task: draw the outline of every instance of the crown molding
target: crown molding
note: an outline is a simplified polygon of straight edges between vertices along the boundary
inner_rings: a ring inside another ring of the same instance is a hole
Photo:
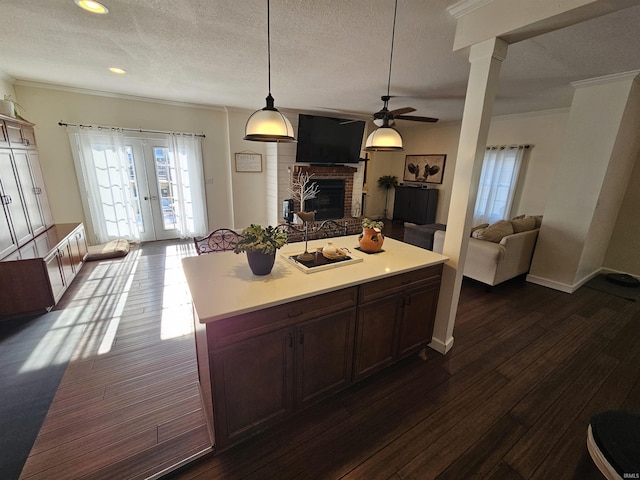
[[[594,78],[576,81],[571,83],[571,87],[578,88],[600,85],[608,84],[631,79],[637,79],[640,74],[640,70],[633,70],[633,71],[617,73]]]
[[[450,6],[446,9],[448,13],[456,19],[457,19],[474,11],[492,2],[494,0],[462,0]]]
[[[112,98],[135,101],[183,107],[220,111],[227,111],[226,107],[193,103],[167,100],[150,97],[146,97],[109,92],[59,85],[28,81],[18,80],[13,85],[27,87],[61,91],[65,92],[105,97]]]

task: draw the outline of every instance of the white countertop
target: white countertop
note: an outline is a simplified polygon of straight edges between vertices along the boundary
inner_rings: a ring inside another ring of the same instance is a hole
[[[280,256],[304,251],[304,242],[299,242],[286,245],[277,252],[274,266],[270,275],[256,276],[251,272],[245,255],[232,252],[211,253],[183,259],[183,268],[200,322],[205,323],[294,301],[406,272],[446,262],[448,257],[389,238],[384,238],[383,253],[367,254],[355,249],[358,245],[358,235],[326,239],[309,241],[308,251],[313,252],[330,241],[338,248],[348,248],[351,258],[362,258],[362,262],[338,266],[331,269],[310,273],[303,272]]]

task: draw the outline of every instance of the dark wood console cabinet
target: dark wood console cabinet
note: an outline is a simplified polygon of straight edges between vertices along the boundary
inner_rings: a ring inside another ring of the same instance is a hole
[[[54,225],[0,261],[0,318],[48,311],[58,302],[83,265],[88,252],[84,227],[82,223],[58,224]]]
[[[395,188],[395,195],[393,217],[393,221],[404,221],[419,224],[430,224],[435,223],[436,213],[438,198],[438,189],[428,189],[419,187],[403,186],[400,185]]]
[[[424,348],[431,340],[443,265],[439,264],[386,278],[241,315],[201,324],[194,312],[199,372],[203,400],[217,451],[226,449],[277,423],[310,405],[395,362]]]

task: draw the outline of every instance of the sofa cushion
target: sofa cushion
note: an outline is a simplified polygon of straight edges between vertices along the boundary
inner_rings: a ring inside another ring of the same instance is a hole
[[[472,233],[472,237],[482,240],[498,243],[501,241],[504,236],[513,234],[514,232],[513,227],[511,222],[507,220],[501,220],[485,228],[479,228]]]
[[[513,229],[514,233],[518,233],[520,232],[532,230],[536,228],[536,221],[534,217],[523,217],[525,218],[512,219],[511,222]]]

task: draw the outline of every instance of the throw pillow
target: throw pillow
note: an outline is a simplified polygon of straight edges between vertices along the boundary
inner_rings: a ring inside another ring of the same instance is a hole
[[[498,243],[501,241],[504,236],[514,234],[513,227],[510,221],[506,220],[501,220],[487,227],[476,230],[472,233],[472,237],[482,240]]]
[[[511,225],[512,223],[514,233],[517,233],[532,230],[536,228],[535,226],[536,222],[533,217],[528,217],[512,220],[511,221]]]
[[[525,218],[525,214],[521,214],[523,215],[519,215],[512,218],[511,220],[517,220]]]
[[[543,216],[541,215],[529,215],[525,218],[533,218],[535,221],[535,228],[540,228]]]
[[[472,227],[471,232],[472,235],[473,233],[473,232],[479,229],[482,229],[487,227],[490,225],[487,223],[483,223],[485,224],[482,224]]]

